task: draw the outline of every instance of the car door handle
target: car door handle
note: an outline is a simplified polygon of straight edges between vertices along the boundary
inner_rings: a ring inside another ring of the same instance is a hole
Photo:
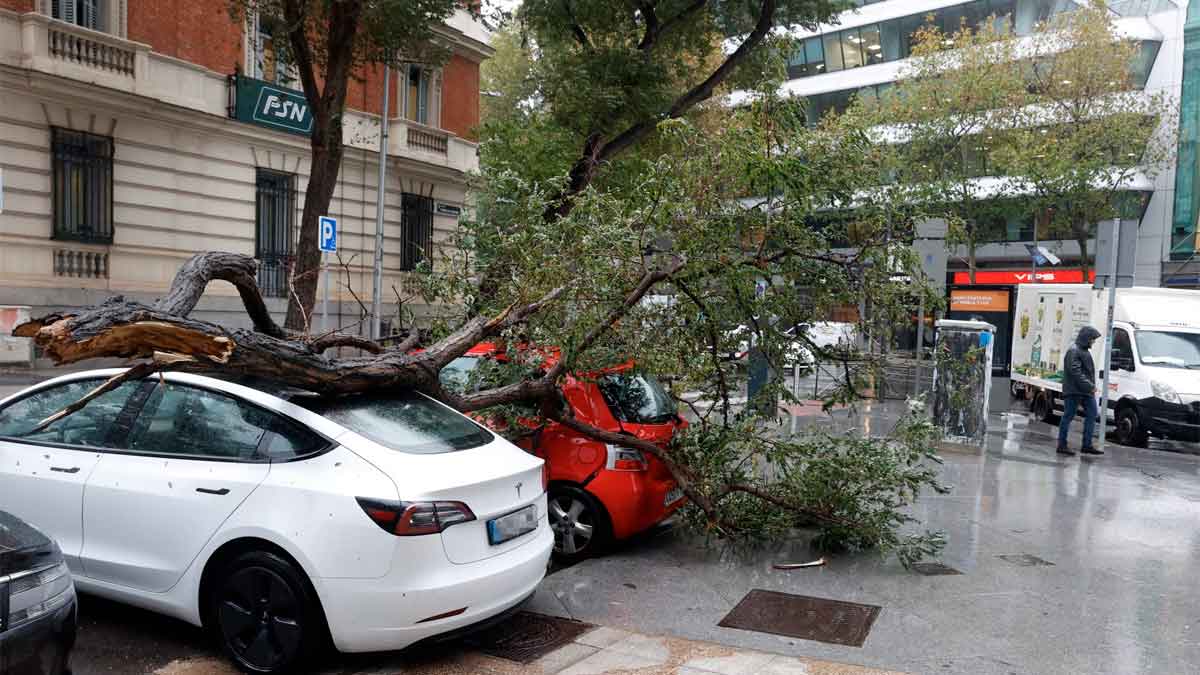
[[[206,488],[196,488],[196,492],[221,496],[227,495],[231,491],[227,488],[214,489]]]
[[[72,474],[74,474],[80,471],[80,467],[72,467],[68,468],[64,467],[55,467],[54,466],[50,467],[50,471]]]

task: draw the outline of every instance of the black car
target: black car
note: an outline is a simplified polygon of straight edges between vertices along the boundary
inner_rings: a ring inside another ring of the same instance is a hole
[[[69,655],[75,641],[77,626],[75,589],[69,571],[59,548],[55,542],[34,527],[10,514],[0,510],[0,675],[58,675],[69,672]]]

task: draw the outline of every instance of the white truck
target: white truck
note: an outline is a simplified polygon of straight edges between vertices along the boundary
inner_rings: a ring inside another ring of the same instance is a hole
[[[1112,364],[1107,418],[1118,443],[1143,447],[1150,436],[1190,441],[1200,440],[1200,291],[1143,287],[1117,289],[1114,313]],[[1089,325],[1104,334],[1109,293],[1081,284],[1032,284],[1019,286],[1013,335],[1011,379],[1014,397],[1027,398],[1035,415],[1050,423],[1062,405],[1062,361],[1082,326]],[[1097,386],[1101,385],[1104,345],[1103,337],[1093,345],[1092,354],[1096,364]]]

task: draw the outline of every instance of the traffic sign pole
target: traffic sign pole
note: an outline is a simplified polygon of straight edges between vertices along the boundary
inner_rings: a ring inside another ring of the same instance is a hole
[[[328,254],[337,251],[337,219],[327,216],[320,216],[319,221],[319,248],[322,253],[322,280],[323,290],[322,311],[322,331],[332,330],[328,314],[329,291]]]
[[[1109,383],[1111,376],[1111,357],[1113,342],[1113,327],[1118,271],[1118,245],[1120,241],[1121,222],[1118,216],[1114,221],[1111,242],[1111,252],[1108,291],[1107,312],[1105,322],[1105,342],[1103,364],[1102,390],[1098,424],[1099,430],[1098,449],[1103,452],[1105,448],[1108,417]],[[1090,443],[1093,439],[1085,439]]]

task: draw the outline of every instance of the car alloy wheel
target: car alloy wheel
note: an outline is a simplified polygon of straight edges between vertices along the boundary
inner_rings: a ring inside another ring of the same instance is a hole
[[[245,671],[257,673],[285,673],[311,667],[312,658],[319,656],[328,641],[328,634],[318,602],[302,573],[292,563],[273,553],[254,550],[239,557],[227,567],[209,596],[209,619],[211,628],[230,657]]]
[[[555,538],[554,556],[561,561],[572,562],[581,560],[603,548],[610,538],[607,514],[597,500],[584,490],[572,486],[559,485],[551,487],[548,497],[549,522]]]
[[[578,555],[586,551],[590,545],[595,533],[594,515],[584,502],[569,495],[562,495],[553,500],[549,505],[550,521],[555,534],[555,551],[565,555]]]
[[[225,641],[238,660],[251,669],[271,673],[294,661],[301,648],[302,627],[298,600],[289,585],[274,571],[260,567],[247,567],[237,571],[227,579],[218,609],[218,618]]]

